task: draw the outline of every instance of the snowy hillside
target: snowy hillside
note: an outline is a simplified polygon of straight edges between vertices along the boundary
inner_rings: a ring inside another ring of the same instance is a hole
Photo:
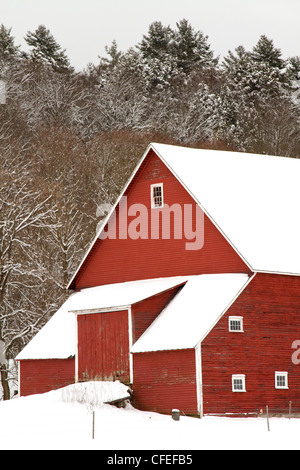
[[[169,416],[139,411],[128,405],[126,409],[119,409],[110,405],[104,405],[105,401],[120,398],[127,394],[127,388],[119,383],[90,382],[71,386],[41,395],[20,398],[5,402],[0,402],[0,450],[40,449],[61,450],[75,449],[83,450],[94,449],[111,451],[111,455],[115,456],[115,450],[133,450],[132,455],[137,455],[139,450],[169,450],[250,449],[299,449],[300,419],[270,418],[270,432],[265,418],[227,418],[207,417],[200,419],[181,416],[179,421],[175,421]],[[92,439],[93,407],[95,411],[95,435]]]

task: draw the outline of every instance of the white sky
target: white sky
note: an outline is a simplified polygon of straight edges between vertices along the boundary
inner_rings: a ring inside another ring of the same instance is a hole
[[[11,28],[17,44],[26,50],[26,45],[23,39],[28,31],[33,31],[41,24],[45,25],[66,52],[73,66],[78,70],[82,69],[90,62],[97,64],[99,55],[105,55],[105,46],[110,44],[115,39],[122,52],[137,44],[148,31],[149,24],[155,21],[161,21],[165,26],[169,25],[175,29],[176,22],[184,18],[188,19],[194,28],[201,31],[209,37],[209,42],[216,55],[223,56],[241,44],[250,49],[256,44],[260,36],[264,34],[274,41],[275,46],[281,49],[284,57],[300,55],[300,0],[153,0],[149,1],[137,0],[0,0],[0,23]]]

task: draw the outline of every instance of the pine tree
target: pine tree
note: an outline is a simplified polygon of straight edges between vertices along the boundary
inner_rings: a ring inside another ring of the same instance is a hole
[[[40,62],[38,61],[46,62],[54,68],[59,71],[65,71],[70,70],[70,63],[68,58],[65,53],[65,50],[62,50],[60,45],[56,41],[54,37],[48,29],[44,25],[40,25],[32,34],[29,30],[25,38],[25,40],[30,47],[32,48],[28,57],[34,61]]]
[[[163,26],[161,22],[155,22],[150,25],[148,35],[144,35],[141,43],[137,46],[141,54],[141,66],[144,75],[151,86],[168,86],[171,80],[182,73],[189,74],[195,66],[205,69],[212,68],[216,65],[218,60],[213,58],[213,54],[207,41],[207,36],[204,36],[202,32],[194,30],[187,20],[184,19],[176,24],[177,29],[173,30],[168,26]]]
[[[256,153],[265,153],[290,156],[295,155],[298,147],[299,134],[298,130],[299,116],[295,104],[298,104],[298,93],[297,76],[299,71],[300,63],[296,58],[288,63],[281,58],[281,51],[274,48],[273,42],[262,36],[252,51],[247,51],[241,46],[236,49],[236,54],[230,53],[224,61],[225,79],[225,85],[220,96],[222,104],[221,109],[227,109],[223,114],[223,128],[228,140],[236,145],[240,149]]]
[[[255,52],[246,51],[242,45],[235,49],[236,55],[231,52],[224,60],[223,66],[225,71],[227,83],[234,93],[243,93],[244,97],[249,101],[261,101],[269,98],[273,98],[279,96],[283,93],[282,85],[286,82],[286,78],[278,66],[272,66],[271,57],[263,54],[261,49],[258,56],[258,48],[254,48]],[[273,63],[276,62],[274,57]]]
[[[281,58],[282,54],[280,49],[275,48],[273,41],[269,39],[263,34],[256,45],[253,49],[252,56],[253,60],[258,63],[263,63],[274,69],[274,68],[283,69],[286,65],[285,61]]]
[[[167,27],[163,26],[161,22],[157,21],[150,24],[148,34],[143,36],[143,40],[141,42],[138,46],[143,58],[150,59],[155,59],[164,57],[170,53],[170,45],[173,39],[173,33],[172,29],[168,25]]]
[[[3,61],[9,61],[15,58],[19,53],[20,46],[15,46],[15,43],[14,38],[11,34],[11,28],[7,28],[2,24],[1,23],[0,30],[0,60]]]
[[[142,41],[136,46],[140,53],[137,66],[141,71],[145,81],[147,89],[152,89],[157,87],[168,86],[172,76],[177,70],[177,65],[172,53],[172,43],[174,39],[174,34],[172,30],[169,26],[165,27],[162,23],[157,21],[152,23],[149,27],[148,35],[144,35]]]
[[[292,79],[296,80],[300,80],[300,57],[298,56],[293,57],[289,58],[288,62],[289,68],[289,72],[291,75]]]
[[[105,50],[108,55],[109,55],[110,59],[106,59],[106,62],[112,67],[114,67],[119,61],[122,56],[122,52],[118,50],[118,46],[116,40],[113,40],[111,46],[105,46]]]
[[[287,72],[287,76],[289,83],[291,91],[293,94],[294,99],[295,97],[295,93],[296,91],[297,99],[297,103],[300,97],[300,58],[299,56],[295,56],[288,59]]]
[[[245,49],[243,46],[239,46],[235,49],[236,55],[230,51],[228,53],[228,57],[224,58],[223,66],[227,75],[235,76],[239,79],[240,75],[244,73],[245,68],[251,57],[249,53]]]
[[[175,25],[177,25],[177,30],[174,34],[174,40],[172,49],[177,61],[178,68],[187,73],[192,69],[194,65],[199,65],[204,68],[214,67],[217,63],[217,59],[214,59],[213,54],[208,43],[208,36],[206,36],[200,31],[195,31],[185,18]]]

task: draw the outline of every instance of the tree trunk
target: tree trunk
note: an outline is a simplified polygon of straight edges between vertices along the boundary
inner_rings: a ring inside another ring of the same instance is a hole
[[[4,396],[3,397],[4,400],[10,400],[10,391],[8,381],[8,374],[7,370],[6,365],[2,364],[1,366],[0,364],[1,370],[1,382],[3,389]]]

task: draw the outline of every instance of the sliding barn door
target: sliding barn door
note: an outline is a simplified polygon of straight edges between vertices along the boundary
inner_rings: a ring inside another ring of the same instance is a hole
[[[119,380],[124,383],[129,383],[130,379],[129,362],[129,339],[128,310],[120,311],[80,315],[77,316],[78,326],[78,380],[101,380],[108,381]]]

